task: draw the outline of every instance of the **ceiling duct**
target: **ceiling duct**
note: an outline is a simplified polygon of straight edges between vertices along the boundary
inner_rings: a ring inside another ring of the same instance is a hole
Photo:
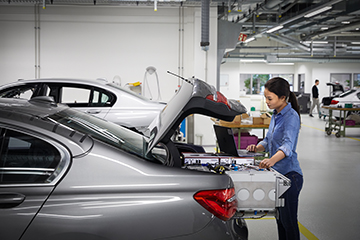
[[[201,44],[200,42],[201,47],[205,48],[210,45],[209,38],[209,34],[210,22],[209,24],[210,18],[210,0],[201,0]]]

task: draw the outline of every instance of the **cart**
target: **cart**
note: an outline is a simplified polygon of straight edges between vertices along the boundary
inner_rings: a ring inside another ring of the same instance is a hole
[[[325,131],[327,135],[331,135],[333,131],[336,132],[335,135],[338,138],[342,136],[345,137],[345,129],[348,128],[360,128],[360,125],[356,125],[350,126],[346,125],[346,119],[345,121],[348,112],[351,112],[360,111],[360,108],[340,108],[323,106],[321,107],[329,110],[329,118],[325,126]],[[332,115],[333,110],[337,110],[340,111],[340,116],[339,120],[334,119]]]

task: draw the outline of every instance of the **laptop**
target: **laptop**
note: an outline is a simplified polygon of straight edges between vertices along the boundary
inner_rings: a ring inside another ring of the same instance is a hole
[[[220,151],[226,154],[232,155],[233,156],[244,157],[265,156],[263,155],[265,154],[261,153],[250,152],[244,149],[237,149],[232,129],[227,127],[217,125],[213,125],[217,140]]]

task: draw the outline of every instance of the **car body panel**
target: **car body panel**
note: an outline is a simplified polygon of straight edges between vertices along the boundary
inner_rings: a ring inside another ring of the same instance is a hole
[[[67,232],[76,232],[81,229],[83,236],[101,236],[105,239],[111,239],[117,234],[126,236],[126,239],[154,239],[185,235],[197,232],[206,227],[212,219],[212,215],[208,213],[192,199],[192,193],[204,188],[204,181],[209,188],[229,186],[231,182],[227,177],[218,175],[216,187],[212,179],[214,175],[182,170],[144,162],[140,159],[136,161],[127,160],[126,154],[108,148],[106,156],[102,154],[104,145],[93,149],[91,154],[83,158],[75,159],[72,167],[67,176],[56,188],[39,213],[39,217],[32,223],[31,229],[24,235],[24,239],[33,239],[41,230],[43,239],[57,239],[57,235],[62,236]],[[154,231],[158,226],[162,226],[162,231]],[[108,222],[116,222],[116,228]],[[92,171],[96,165],[97,171]],[[103,171],[107,173],[105,178]],[[162,209],[160,215],[158,209]]]
[[[148,126],[151,122],[164,107],[166,103],[152,101],[128,90],[102,80],[95,81],[91,80],[75,79],[63,79],[44,79],[24,80],[4,85],[0,87],[0,97],[16,97],[28,99],[38,96],[53,96],[55,101],[59,103],[64,103],[74,108],[97,116],[126,127],[131,128],[135,128],[140,132],[145,131]]]
[[[17,233],[6,233],[6,240],[23,239],[171,239],[235,239],[228,222],[220,220],[194,200],[194,194],[203,190],[226,189],[234,186],[230,176],[169,167],[146,160],[144,155],[149,139],[145,136],[121,127],[115,124],[101,120],[49,101],[45,98],[34,98],[28,102],[18,99],[0,99],[0,131],[11,129],[27,136],[33,136],[52,145],[61,152],[66,164],[60,167],[60,172],[53,182],[33,184],[5,184],[0,181],[0,197],[8,197],[7,193],[20,193],[26,196],[25,201],[16,206],[6,209],[0,208],[1,217],[11,221],[2,226],[1,233],[14,229]],[[143,146],[145,150],[136,154],[127,148],[125,144],[134,144],[136,148]],[[105,134],[109,139],[106,143],[95,133],[90,132],[91,129]],[[66,111],[71,115],[78,114],[60,121],[58,117]],[[117,139],[117,134],[128,134],[126,142]],[[78,128],[72,128],[72,122],[79,122]],[[112,135],[108,135],[113,128],[119,130]],[[92,123],[102,122],[103,126],[93,126]],[[21,190],[26,188],[28,192]]]
[[[12,187],[1,187],[0,190],[0,225],[1,239],[19,239],[32,220],[36,215],[42,205],[53,190],[54,186],[44,186],[40,187],[36,186],[28,187],[30,186],[23,187],[15,186],[17,187]],[[10,204],[15,204],[16,199],[20,199],[20,198],[24,200],[20,204],[12,207],[5,207],[5,203]]]

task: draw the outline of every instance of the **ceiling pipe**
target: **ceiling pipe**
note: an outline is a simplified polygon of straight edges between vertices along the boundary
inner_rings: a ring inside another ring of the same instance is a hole
[[[360,27],[360,21],[359,21],[357,22],[356,22],[342,26],[327,30],[325,30],[319,34],[318,33],[314,34],[311,34],[307,35],[306,39],[309,40],[320,39],[327,36],[334,34],[341,33],[339,32],[344,32],[348,30],[353,30],[358,27]]]
[[[360,63],[360,59],[347,59],[337,58],[339,57],[334,58],[326,57],[328,58],[320,57],[301,57],[303,58],[295,57],[297,58],[286,57],[282,58],[282,57],[276,59],[278,60],[274,61],[269,61],[271,62],[266,61],[266,57],[251,57],[250,59],[255,59],[253,60],[261,61],[261,60],[265,63],[290,63],[288,62],[297,63],[313,62],[318,63]],[[229,57],[224,59],[227,62],[240,62],[241,59],[248,60],[249,60],[249,58],[250,57],[246,57],[238,58]]]
[[[311,49],[307,46],[303,44],[298,42],[298,41],[283,35],[269,34],[268,33],[268,37],[278,42],[282,43],[286,45],[292,46],[305,51],[309,52],[310,50]]]

